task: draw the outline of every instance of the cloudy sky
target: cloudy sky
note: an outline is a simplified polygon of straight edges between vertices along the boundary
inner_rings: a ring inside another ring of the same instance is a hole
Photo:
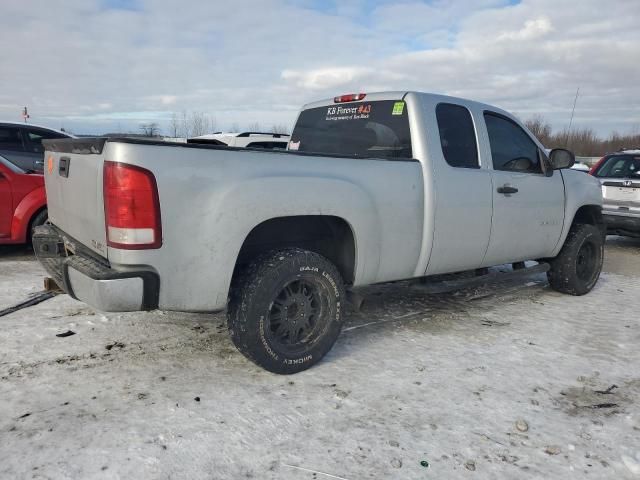
[[[304,103],[342,93],[410,89],[451,94],[495,104],[526,118],[540,113],[558,129],[567,126],[576,90],[580,88],[574,125],[594,128],[599,133],[640,131],[640,0],[410,0],[402,1],[368,0],[77,0],[2,0],[0,23],[0,120],[19,120],[22,106],[28,105],[32,122],[59,128],[63,126],[78,133],[97,133],[119,129],[137,131],[140,123],[157,121],[167,134],[171,112],[198,111],[215,116],[218,129],[228,129],[235,124],[243,128],[258,122],[265,130],[276,124],[292,125],[299,107]]]

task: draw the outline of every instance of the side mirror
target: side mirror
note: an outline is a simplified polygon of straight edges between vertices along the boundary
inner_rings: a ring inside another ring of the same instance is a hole
[[[551,165],[553,170],[563,169],[570,168],[575,164],[575,155],[571,151],[562,148],[552,149],[549,156]]]

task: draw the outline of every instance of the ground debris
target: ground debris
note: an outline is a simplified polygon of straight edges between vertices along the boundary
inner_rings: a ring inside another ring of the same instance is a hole
[[[550,445],[552,446],[546,446],[544,450],[544,452],[548,454],[549,455],[559,455],[557,454],[561,453],[561,449],[559,446],[555,445]]]
[[[604,409],[611,408],[619,407],[619,405],[615,403],[599,403],[601,404],[597,404],[584,406],[584,408],[600,409]]]
[[[464,465],[467,470],[474,471],[476,470],[476,464],[474,460],[467,460]]]
[[[105,349],[110,351],[111,350],[114,348],[117,348],[122,349],[126,346],[124,343],[117,341],[115,341],[105,346]]]
[[[502,322],[485,319],[481,321],[481,325],[486,326],[492,327],[494,326],[499,327],[508,326],[511,324],[508,322]]]
[[[618,386],[614,384],[605,390],[595,390],[595,393],[600,394],[606,395],[609,394],[613,394],[613,390],[617,388],[618,388]]]
[[[76,333],[76,332],[69,330],[66,331],[55,335],[57,336],[55,337],[63,338],[75,335]]]
[[[518,431],[523,432],[527,432],[529,428],[528,423],[523,419],[517,419],[515,423],[515,427]]]

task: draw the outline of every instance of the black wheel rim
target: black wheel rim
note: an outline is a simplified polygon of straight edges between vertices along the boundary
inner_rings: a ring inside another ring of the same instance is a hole
[[[576,273],[579,279],[586,282],[590,281],[594,275],[597,263],[597,247],[591,242],[588,241],[583,243],[578,251],[576,259]]]
[[[297,279],[284,285],[272,303],[268,313],[267,332],[270,341],[278,350],[288,353],[296,353],[307,349],[318,340],[324,330],[324,318],[328,305],[327,295],[324,288],[315,281],[304,279]]]

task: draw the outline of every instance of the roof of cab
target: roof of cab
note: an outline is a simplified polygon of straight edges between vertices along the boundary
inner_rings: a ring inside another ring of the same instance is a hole
[[[488,109],[505,115],[511,118],[514,118],[512,114],[498,107],[473,100],[436,93],[413,91],[389,91],[387,92],[370,92],[372,93],[363,92],[366,96],[360,100],[356,100],[350,103],[378,101],[391,100],[401,100],[410,94],[414,94],[418,96],[429,97],[446,102],[458,103],[462,105],[475,106],[481,109]],[[309,103],[302,107],[303,110],[331,105],[336,105],[335,97],[331,97],[325,99]]]

